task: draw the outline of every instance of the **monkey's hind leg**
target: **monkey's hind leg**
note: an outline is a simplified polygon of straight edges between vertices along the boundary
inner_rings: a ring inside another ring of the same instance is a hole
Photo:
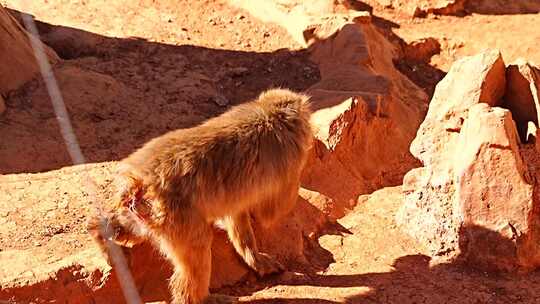
[[[249,213],[242,213],[235,216],[227,217],[223,219],[228,235],[236,251],[242,258],[246,264],[256,272],[259,276],[263,276],[272,273],[280,272],[284,270],[283,266],[274,258],[269,255],[258,250],[252,227]]]
[[[176,231],[168,235],[163,235],[160,239],[161,249],[173,264],[174,268],[174,272],[169,283],[172,296],[172,304],[227,304],[236,302],[236,298],[217,294],[209,295],[209,288],[211,269],[211,246],[213,235],[211,227],[203,220],[197,221],[193,219],[188,226],[174,229]]]

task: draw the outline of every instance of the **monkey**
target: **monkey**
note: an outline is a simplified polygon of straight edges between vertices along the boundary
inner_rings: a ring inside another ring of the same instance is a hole
[[[211,261],[212,226],[219,222],[223,226],[235,250],[245,263],[250,268],[260,277],[282,271],[283,267],[274,257],[259,251],[252,227],[253,220],[268,228],[272,223],[288,214],[295,204],[300,186],[301,173],[306,163],[313,141],[313,133],[309,120],[311,115],[310,96],[282,88],[265,90],[257,97],[245,103],[234,106],[223,113],[191,128],[174,130],[150,140],[137,150],[120,161],[117,178],[120,182],[113,208],[103,215],[96,215],[88,221],[88,230],[102,248],[107,239],[121,245],[130,247],[146,240],[150,241],[173,264],[173,274],[169,282],[173,304],[224,303],[234,302],[236,298],[209,293]],[[105,225],[113,231],[112,236],[105,236],[99,225]]]

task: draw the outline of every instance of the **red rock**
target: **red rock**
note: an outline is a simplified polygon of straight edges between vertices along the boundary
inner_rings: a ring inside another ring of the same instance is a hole
[[[533,199],[533,184],[529,171],[520,154],[518,136],[510,111],[500,108],[491,108],[486,104],[479,104],[472,107],[461,132],[457,151],[461,151],[454,160],[455,180],[455,207],[461,221],[460,241],[462,254],[472,263],[483,268],[492,268],[504,270],[512,270],[517,267],[531,267],[540,265],[540,259],[529,259],[530,254],[540,253],[538,245],[530,243],[529,235],[534,232],[534,218],[538,216]],[[488,234],[470,226],[478,226],[493,232]]]
[[[0,93],[3,94],[16,89],[39,74],[39,68],[35,59],[33,50],[26,32],[16,20],[0,5]],[[53,63],[59,59],[54,52],[46,46],[45,49],[49,58]]]
[[[14,299],[19,302],[40,301],[66,301],[80,303],[124,303],[115,268],[108,265],[84,228],[85,218],[99,207],[103,208],[111,203],[110,198],[115,190],[111,184],[112,174],[115,170],[115,163],[105,163],[69,167],[40,174],[16,174],[0,176],[0,197],[9,199],[0,201],[0,215],[7,215],[4,221],[0,221],[0,260],[13,266],[0,268],[0,299]],[[286,220],[278,222],[267,231],[258,226],[254,227],[260,249],[275,256],[286,266],[310,268],[305,251],[309,246],[310,237],[318,235],[318,231],[328,224],[327,216],[309,201],[321,196],[312,190],[306,198],[299,197],[296,206]],[[142,298],[146,301],[160,300],[168,296],[167,280],[171,273],[170,264],[149,244],[142,244],[131,248],[124,248],[126,260]],[[216,228],[212,249],[213,264],[211,286],[215,288],[233,284],[246,279],[249,275],[254,276],[237,255],[224,232]],[[61,233],[44,239],[43,232],[53,226],[65,227]],[[101,187],[95,191],[89,188],[87,181],[89,177]],[[63,198],[69,202],[67,208],[61,208],[57,198]],[[32,217],[18,217],[17,212],[24,214],[32,213]],[[42,241],[42,246],[34,246],[37,240]],[[20,229],[31,225],[33,229]],[[23,187],[23,191],[12,191]],[[18,239],[17,243],[10,241]]]
[[[496,106],[501,105],[505,87],[505,71],[502,59],[497,51],[487,51],[476,56],[466,58],[455,63],[446,77],[438,85],[427,115],[411,147],[413,154],[421,160],[425,167],[412,170],[404,177],[405,201],[396,216],[396,220],[404,230],[423,244],[433,256],[438,256],[444,259],[464,259],[474,266],[484,269],[511,271],[519,269],[531,269],[540,265],[540,249],[537,244],[540,237],[539,225],[537,220],[539,200],[534,196],[534,184],[531,172],[535,165],[528,160],[524,161],[520,148],[518,133],[510,111]],[[506,105],[512,106],[505,100]]]
[[[540,114],[540,97],[539,93],[540,85],[540,70],[536,67],[522,60],[519,61],[508,66],[506,72],[507,83],[503,106],[511,111],[513,118],[516,122],[521,139],[525,142],[527,139],[527,130],[529,121],[538,126]]]
[[[443,164],[448,162],[446,155],[453,148],[462,124],[467,117],[469,108],[473,105],[482,102],[487,103],[492,106],[499,105],[504,94],[505,86],[505,66],[499,51],[493,50],[484,52],[478,55],[464,58],[454,63],[447,75],[442,81],[438,83],[427,114],[419,129],[410,149],[413,155],[422,161],[425,166],[435,166],[439,163]]]
[[[440,53],[441,49],[441,44],[434,38],[425,38],[413,41],[405,45],[403,50],[405,59],[408,60],[418,62],[429,62],[432,56]]]
[[[397,215],[396,220],[406,231],[417,239],[428,248],[433,255],[437,255],[458,250],[459,215],[456,209],[453,196],[455,191],[453,165],[456,154],[461,152],[456,150],[459,142],[459,133],[463,124],[467,118],[470,107],[483,101],[493,105],[500,103],[500,98],[504,95],[505,77],[505,68],[500,53],[496,51],[488,51],[481,54],[459,60],[452,67],[447,75],[437,86],[425,119],[421,125],[411,145],[411,153],[423,163],[424,167],[411,170],[403,179],[403,190],[406,194],[404,204]]]
[[[407,150],[427,109],[427,95],[398,71],[393,64],[399,53],[371,23],[369,14],[339,15],[318,19],[295,6],[289,11],[280,11],[281,6],[269,1],[263,5],[272,6],[282,14],[265,16],[285,25],[294,37],[307,38],[313,60],[319,64],[322,76],[321,82],[309,89],[315,111],[313,123],[317,133],[315,147],[304,176],[305,189],[301,190],[297,206],[286,219],[276,224],[271,232],[257,228],[260,248],[274,255],[287,266],[301,265],[303,269],[316,266],[307,265],[306,249],[310,248],[312,240],[327,223],[328,217],[337,218],[356,204],[358,195],[368,193],[382,186],[400,184],[404,173],[419,164]],[[52,261],[45,259],[26,264],[2,281],[0,298],[15,296],[23,302],[27,298],[65,300],[76,294],[78,302],[103,301],[107,299],[121,299],[121,291],[113,269],[106,264],[94,245],[86,238],[80,247],[57,252]],[[113,189],[106,187],[93,199],[78,192],[85,190],[79,166],[72,168],[24,177],[34,185],[16,193],[19,197],[12,200],[39,210],[58,211],[52,206],[55,197],[70,197],[73,202],[68,208],[84,218],[89,212],[90,201],[105,202]],[[150,301],[160,300],[167,292],[166,279],[170,270],[168,264],[146,244],[125,251],[137,285],[140,289],[143,299]],[[76,67],[57,67],[59,82],[65,96],[68,110],[75,113],[85,112],[86,94],[75,88],[81,88],[80,82],[90,83],[97,88],[108,85],[107,97],[92,102],[111,102],[108,98],[126,99],[132,93],[118,82],[94,73],[81,73]],[[252,275],[236,255],[223,232],[216,231],[213,246],[213,261],[212,288],[238,283]],[[98,184],[103,186],[110,177],[111,164],[88,166],[90,175],[101,180]],[[9,251],[22,259],[36,254],[36,248],[27,244],[23,251],[15,253],[8,247]],[[87,236],[85,231],[68,232],[62,239],[67,240]],[[71,223],[72,217],[53,220],[57,223],[65,220],[71,227],[80,227],[81,223]],[[42,264],[37,277],[22,275]],[[10,224],[6,224],[9,235],[12,240],[18,231]],[[49,222],[44,213],[40,215],[41,222],[32,224],[46,226]],[[45,285],[58,292],[54,295],[36,287]],[[8,196],[11,188],[0,189],[0,197]],[[42,245],[43,250],[52,250],[54,243]],[[10,209],[13,205],[0,202],[0,208]],[[291,16],[301,16],[296,24],[291,24]],[[81,260],[80,251],[94,264]],[[60,282],[53,279],[60,274],[66,279]],[[64,281],[72,282],[68,288],[63,285]],[[36,189],[54,189],[45,193]],[[22,289],[17,283],[26,280]],[[68,100],[79,100],[75,105]],[[50,178],[60,176],[64,179]]]
[[[357,15],[345,23],[341,17],[330,18],[319,26],[314,28],[307,37],[311,43],[312,58],[319,66],[322,80],[309,89],[314,110],[312,121],[316,134],[315,149],[304,179],[307,188],[314,189],[332,198],[336,204],[335,215],[343,214],[343,210],[361,194],[369,193],[381,187],[400,184],[404,173],[418,164],[407,151],[421,119],[425,112],[426,95],[395,69],[392,60],[396,55],[396,50],[385,38],[378,33],[365,15]]]

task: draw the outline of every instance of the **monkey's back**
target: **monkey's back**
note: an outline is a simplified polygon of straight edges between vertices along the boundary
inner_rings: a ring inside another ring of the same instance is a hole
[[[271,90],[261,95],[257,100],[231,108],[230,110],[195,127],[173,131],[152,140],[123,161],[133,168],[138,168],[136,174],[142,178],[144,184],[153,190],[168,209],[194,208],[207,218],[217,218],[241,210],[249,209],[252,205],[269,198],[283,187],[299,178],[300,172],[305,162],[312,137],[309,121],[309,110],[306,96],[283,90]]]

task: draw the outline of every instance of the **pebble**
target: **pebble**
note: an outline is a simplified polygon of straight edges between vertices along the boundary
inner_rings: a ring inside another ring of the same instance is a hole
[[[218,94],[214,96],[212,98],[215,103],[220,106],[225,106],[229,104],[229,100],[224,96],[222,94]]]
[[[228,72],[227,74],[233,77],[236,77],[241,76],[245,74],[249,71],[248,68],[242,67],[237,67],[235,68],[231,68]]]

